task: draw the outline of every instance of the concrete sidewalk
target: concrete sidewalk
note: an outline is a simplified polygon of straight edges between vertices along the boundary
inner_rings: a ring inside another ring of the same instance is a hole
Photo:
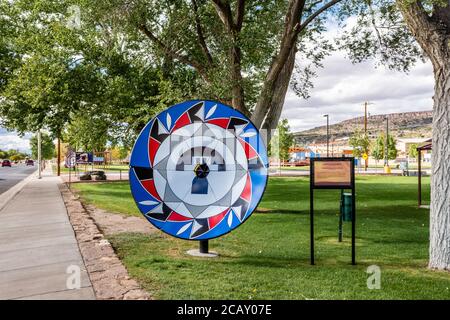
[[[57,177],[52,176],[50,172],[45,172],[41,180],[33,179],[0,211],[0,299],[96,299],[71,225],[68,218],[66,209],[57,185],[62,181]],[[67,283],[72,284],[77,282],[76,274],[67,272],[80,268],[80,289],[69,289]]]

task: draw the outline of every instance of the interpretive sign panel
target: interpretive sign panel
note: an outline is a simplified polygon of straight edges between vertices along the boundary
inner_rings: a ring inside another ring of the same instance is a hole
[[[313,168],[314,172],[313,180],[314,182],[314,187],[328,187],[347,188],[351,188],[352,184],[352,162],[345,158],[337,160],[323,160],[315,159]]]

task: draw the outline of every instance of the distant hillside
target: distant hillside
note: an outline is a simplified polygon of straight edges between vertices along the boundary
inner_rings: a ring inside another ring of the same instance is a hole
[[[395,113],[384,115],[370,115],[367,122],[369,136],[376,137],[379,132],[384,132],[386,125],[385,117],[389,118],[389,129],[390,133],[399,138],[420,137],[431,137],[432,115],[432,111],[422,111],[418,112]],[[337,139],[351,136],[356,128],[364,129],[364,117],[358,117],[330,125],[330,134],[333,139]],[[294,133],[297,144],[302,145],[325,142],[326,140],[326,125],[303,131]]]

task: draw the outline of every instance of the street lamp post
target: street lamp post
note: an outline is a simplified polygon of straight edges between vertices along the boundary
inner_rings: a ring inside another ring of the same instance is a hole
[[[365,108],[364,121],[364,127],[365,139],[367,136],[367,112],[368,102],[365,102],[364,104]],[[368,165],[368,157],[367,157],[363,160],[365,160],[365,171],[367,171]],[[364,150],[365,153],[368,150]]]
[[[38,130],[37,137],[38,149],[37,147],[38,155],[38,179],[41,179],[42,162],[41,157],[42,159],[41,150],[41,132],[42,131]]]
[[[386,115],[386,129],[385,146],[385,166],[388,166],[388,150],[389,152],[388,146],[389,126],[388,122],[388,118]]]
[[[364,132],[366,137],[368,137],[368,118],[370,115],[370,113],[368,113],[368,106],[374,103],[369,102],[365,101],[367,102],[364,102]],[[365,171],[367,171],[368,167],[368,156],[365,160]],[[368,150],[364,150],[364,153],[368,154]]]
[[[386,128],[385,147],[385,162],[384,171],[386,174],[390,174],[391,172],[391,170],[389,166],[388,157],[389,150],[388,146],[389,140],[389,124],[388,117],[387,115],[385,119],[386,121]]]
[[[323,116],[327,118],[327,157],[329,157],[329,115],[327,114]]]

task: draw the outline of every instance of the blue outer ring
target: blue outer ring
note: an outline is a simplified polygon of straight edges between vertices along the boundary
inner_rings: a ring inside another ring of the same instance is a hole
[[[131,154],[130,161],[129,179],[131,192],[138,208],[147,220],[157,228],[166,233],[177,238],[188,240],[206,240],[216,238],[226,234],[233,230],[245,222],[250,216],[256,208],[261,200],[267,184],[268,178],[268,159],[266,146],[256,127],[245,115],[229,106],[218,102],[207,100],[190,100],[172,106],[160,113],[147,123],[137,138]],[[148,215],[148,212],[159,205],[143,205],[142,202],[149,203],[153,202],[158,203],[162,202],[155,198],[143,185],[136,172],[135,167],[146,168],[151,169],[151,162],[149,154],[149,141],[153,125],[157,120],[159,126],[163,125],[165,130],[170,133],[175,126],[177,120],[189,110],[200,103],[204,103],[204,112],[205,116],[216,105],[215,111],[207,118],[208,121],[217,119],[234,118],[245,120],[247,124],[241,133],[239,138],[247,143],[255,150],[258,155],[257,160],[260,165],[255,169],[249,169],[249,175],[251,183],[251,199],[244,215],[239,219],[233,210],[229,210],[219,223],[212,228],[200,235],[193,238],[191,236],[191,231],[194,220],[181,222],[168,220],[164,221],[158,220]],[[250,137],[241,137],[241,135],[250,131],[257,133]],[[183,227],[192,222],[191,226],[187,228],[184,232],[178,233]],[[233,215],[230,226],[228,222],[229,215]]]

